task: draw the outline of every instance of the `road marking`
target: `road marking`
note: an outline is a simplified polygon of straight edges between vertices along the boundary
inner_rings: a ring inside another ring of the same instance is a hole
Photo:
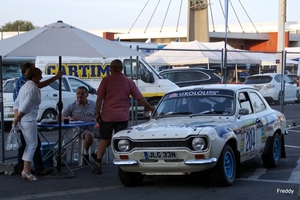
[[[273,183],[285,183],[294,184],[298,184],[298,186],[300,182],[298,181],[289,181],[275,180],[259,179],[254,179],[242,178],[238,178],[235,180],[250,181],[264,182]]]
[[[249,176],[248,179],[252,180],[256,180],[257,179],[262,175],[266,173],[267,169],[265,168],[258,167],[257,169],[256,167],[255,173],[254,171],[253,175]]]
[[[294,169],[289,178],[288,181],[292,181],[292,182],[294,181],[300,183],[300,156],[297,162],[297,165]]]
[[[89,188],[81,189],[68,190],[64,191],[46,193],[38,194],[27,195],[12,197],[0,198],[2,200],[6,200],[4,199],[11,200],[21,200],[32,199],[36,199],[48,197],[62,196],[66,195],[75,194],[92,192],[108,190],[116,190],[125,186],[121,185],[119,186],[100,187]]]
[[[300,150],[300,146],[287,145],[285,145],[285,147],[294,148],[299,148]]]

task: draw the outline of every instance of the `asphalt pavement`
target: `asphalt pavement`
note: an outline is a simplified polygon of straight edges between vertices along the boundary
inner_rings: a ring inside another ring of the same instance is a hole
[[[5,151],[5,163],[1,163],[2,172],[0,176],[0,199],[28,199],[49,197],[51,199],[64,194],[69,193],[75,194],[79,192],[89,192],[87,190],[108,190],[112,185],[114,189],[116,186],[123,187],[117,175],[117,167],[113,165],[113,155],[110,148],[108,148],[103,159],[103,164],[102,168],[103,174],[99,175],[93,174],[92,172],[94,161],[91,157],[91,165],[78,166],[78,163],[72,155],[77,152],[75,148],[78,148],[78,142],[75,142],[74,150],[71,153],[71,148],[72,144],[69,145],[67,149],[67,157],[62,156],[65,160],[68,167],[62,162],[61,168],[53,167],[54,162],[52,158],[45,163],[49,164],[45,167],[55,171],[50,175],[42,177],[38,176],[39,181],[31,182],[27,182],[23,181],[21,175],[16,174],[17,170],[17,151]],[[43,133],[49,141],[54,142],[58,140],[58,130],[48,132],[42,131]],[[68,137],[72,137],[72,133],[67,132]],[[97,140],[95,140],[93,148],[96,148]],[[40,136],[42,143],[44,143],[44,139]],[[46,152],[50,150],[45,147]]]

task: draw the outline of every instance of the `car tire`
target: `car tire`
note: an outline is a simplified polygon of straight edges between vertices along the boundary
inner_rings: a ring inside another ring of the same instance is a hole
[[[142,184],[144,177],[145,176],[140,173],[134,172],[126,172],[119,167],[118,168],[118,174],[119,178],[123,185],[129,187],[140,186]]]
[[[262,160],[265,167],[269,168],[273,168],[278,166],[281,155],[281,142],[280,137],[278,133],[275,133],[272,138],[269,148],[267,151],[267,153],[262,155]]]
[[[57,112],[54,110],[49,109],[45,111],[42,116],[41,120],[45,119],[49,119],[56,120]],[[46,127],[48,128],[42,128],[46,130],[44,131],[51,131],[55,129],[56,128],[51,127],[53,128]]]
[[[230,145],[225,145],[221,153],[218,161],[216,166],[213,168],[212,175],[212,179],[215,184],[219,186],[228,186],[232,185],[235,179],[236,171],[236,159],[233,151]]]

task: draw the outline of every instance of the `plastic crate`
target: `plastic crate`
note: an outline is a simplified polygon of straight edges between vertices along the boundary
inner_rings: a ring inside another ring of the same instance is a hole
[[[40,147],[42,157],[44,158],[47,155],[47,159],[44,160],[43,158],[43,164],[44,166],[48,166],[53,165],[53,158],[52,160],[53,154],[51,157],[49,152],[48,156],[47,153],[50,151],[52,145],[53,148],[55,146],[55,142],[50,142],[50,144],[47,142],[42,142],[41,145],[41,149]]]

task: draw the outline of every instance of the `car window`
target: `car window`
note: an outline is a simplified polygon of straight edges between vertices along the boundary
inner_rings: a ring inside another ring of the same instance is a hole
[[[272,81],[272,77],[268,76],[249,76],[244,83],[245,84],[261,84],[268,83]]]
[[[175,81],[177,82],[188,81],[192,80],[192,76],[190,72],[176,72],[177,79]]]
[[[70,90],[67,80],[64,78],[61,79],[62,83],[61,81],[62,85],[62,91],[70,91]],[[56,90],[59,90],[59,79],[56,80],[49,85],[50,87]]]
[[[77,79],[71,78],[69,78],[69,82],[71,86],[71,90],[74,92],[76,92],[76,91],[79,86],[83,86],[87,88],[85,89],[87,89],[89,93],[91,93],[90,89],[91,90],[89,85],[82,81]]]
[[[277,74],[274,78],[275,81],[279,83],[281,82],[281,75]]]
[[[160,75],[167,79],[173,82],[174,82],[174,73],[163,73]]]
[[[238,97],[240,108],[248,109],[249,110],[249,114],[253,113],[253,110],[250,102],[250,98],[247,92],[240,92]]]
[[[3,87],[3,92],[6,93],[13,93],[16,81],[15,78],[14,80],[10,80],[6,81]]]
[[[160,103],[152,117],[166,116],[164,115],[170,116],[179,115],[177,114],[184,115],[196,114],[205,115],[232,115],[235,111],[234,92],[229,90],[195,90],[190,91],[181,91],[167,94]]]
[[[294,83],[292,79],[288,76],[284,76],[285,83],[288,83],[293,84]]]
[[[293,74],[288,74],[287,76],[291,78],[296,84],[297,81],[297,75]]]
[[[249,93],[251,94],[249,94],[252,101],[253,107],[255,112],[257,113],[262,111],[266,109],[266,106],[262,99],[261,99],[257,93],[251,92]]]
[[[124,73],[127,77],[135,79],[137,78],[137,65],[136,59],[132,59],[132,69],[131,66],[131,60],[129,59],[125,59],[123,63],[124,67]],[[139,66],[140,68],[138,73],[139,77],[138,75],[139,78],[141,74],[142,75],[145,74],[146,70],[147,72],[148,70],[145,65],[141,62],[139,62]]]
[[[196,72],[192,72],[191,74],[192,80],[196,80],[194,81],[201,80],[208,80],[209,78],[210,77],[206,74],[202,72],[198,71]]]

